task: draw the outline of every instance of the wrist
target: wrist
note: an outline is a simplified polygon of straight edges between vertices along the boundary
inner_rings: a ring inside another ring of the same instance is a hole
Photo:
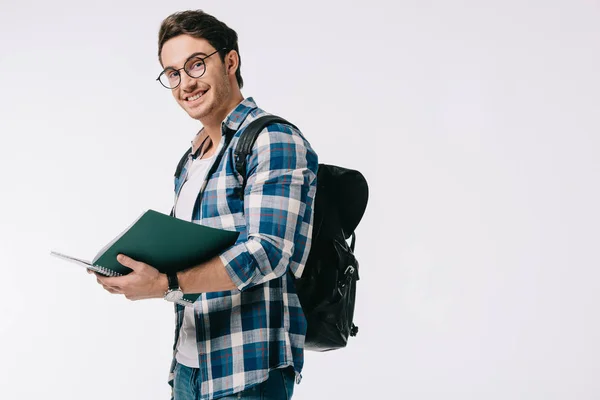
[[[183,276],[183,271],[180,271],[175,274],[177,278],[179,287],[182,292],[184,292],[184,290],[182,286],[183,282],[181,281],[184,279]]]
[[[158,281],[158,285],[161,297],[163,297],[165,294],[169,289],[169,285],[167,275],[163,273],[162,272],[159,276]]]

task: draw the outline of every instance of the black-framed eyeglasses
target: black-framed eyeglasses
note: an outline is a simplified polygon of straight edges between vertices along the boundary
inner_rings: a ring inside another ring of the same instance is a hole
[[[166,89],[175,89],[181,82],[181,78],[180,71],[183,69],[187,75],[193,78],[200,78],[205,73],[206,69],[205,60],[211,56],[222,50],[227,50],[224,48],[202,57],[196,53],[191,55],[184,64],[184,67],[178,69],[169,67],[162,71],[157,79]]]

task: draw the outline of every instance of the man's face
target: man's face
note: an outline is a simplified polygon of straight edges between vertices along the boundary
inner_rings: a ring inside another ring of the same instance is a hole
[[[218,116],[220,110],[226,108],[232,95],[231,85],[223,63],[218,53],[204,59],[205,71],[200,78],[192,78],[182,69],[178,73],[181,78],[181,84],[171,91],[175,99],[180,105],[192,118],[200,120],[207,117]],[[206,57],[217,50],[210,45],[208,41],[187,35],[180,35],[166,41],[163,46],[161,54],[161,60],[164,68],[172,67],[176,69],[182,68],[191,55],[196,54],[202,58]]]

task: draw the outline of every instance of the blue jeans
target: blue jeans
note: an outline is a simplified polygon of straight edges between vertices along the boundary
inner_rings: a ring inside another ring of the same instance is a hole
[[[292,398],[295,380],[295,373],[292,367],[286,367],[271,371],[267,380],[244,391],[228,396],[221,398],[224,399],[268,400],[288,400]],[[184,365],[177,363],[174,372],[175,375],[173,384],[174,400],[195,400],[199,399],[200,389],[198,378],[198,369],[188,367]]]

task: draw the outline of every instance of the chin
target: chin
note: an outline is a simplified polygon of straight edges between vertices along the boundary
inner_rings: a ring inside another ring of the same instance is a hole
[[[183,106],[185,110],[191,118],[195,119],[199,119],[204,118],[210,115],[216,109],[208,97],[203,103],[198,106],[193,108],[188,108],[187,106]]]
[[[210,111],[203,108],[199,108],[201,109],[197,109],[188,111],[188,114],[191,118],[199,120],[200,119],[207,117],[210,113]]]
[[[188,108],[185,104],[182,104],[182,107],[185,111],[191,118],[196,119],[202,118],[206,116],[208,109],[203,105],[199,107],[192,108]]]

